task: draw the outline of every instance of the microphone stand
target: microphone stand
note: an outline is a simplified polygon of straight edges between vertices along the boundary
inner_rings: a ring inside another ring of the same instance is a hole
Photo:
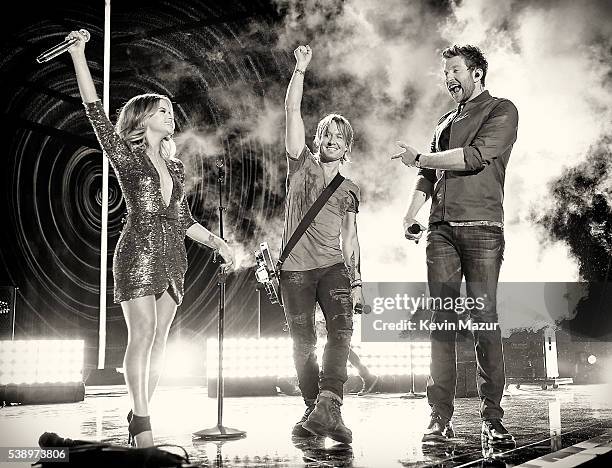
[[[399,397],[402,399],[418,399],[425,398],[425,394],[415,393],[415,382],[413,364],[413,356],[412,351],[413,347],[413,343],[414,342],[410,341],[409,348],[410,369],[411,381],[411,387],[410,391],[406,394]]]
[[[246,437],[246,431],[225,427],[222,422],[223,414],[224,383],[223,374],[223,350],[225,307],[225,289],[227,274],[222,268],[219,268],[218,277],[219,308],[218,311],[218,367],[217,390],[217,401],[218,417],[216,426],[193,433],[194,436],[208,440],[225,440],[242,438]],[[216,162],[218,170],[219,218],[219,224],[220,238],[224,239],[223,220],[223,213],[226,209],[223,205],[223,189],[225,177],[223,159],[219,158]],[[220,258],[215,252],[215,261],[221,262]]]

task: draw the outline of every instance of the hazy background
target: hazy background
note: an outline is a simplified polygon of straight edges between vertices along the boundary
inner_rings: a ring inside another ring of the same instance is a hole
[[[129,97],[146,91],[168,94],[173,100],[177,122],[177,141],[188,172],[189,203],[195,216],[211,229],[218,231],[215,159],[223,158],[226,169],[226,235],[238,252],[241,270],[233,275],[227,292],[232,311],[227,320],[231,333],[253,335],[258,324],[257,301],[252,274],[252,252],[263,239],[278,248],[282,227],[286,163],[284,153],[284,94],[295,63],[292,52],[299,44],[311,44],[314,56],[305,78],[303,112],[309,145],[318,120],[328,112],[340,112],[351,121],[357,133],[351,163],[344,170],[362,189],[362,204],[358,218],[363,277],[367,281],[425,281],[425,241],[415,245],[404,240],[401,223],[416,172],[389,158],[400,139],[423,151],[428,147],[437,118],[454,106],[442,83],[440,51],[451,43],[473,43],[483,48],[490,64],[486,84],[492,95],[512,99],[519,111],[519,133],[507,170],[505,207],[506,251],[500,280],[537,282],[608,281],[610,269],[610,168],[612,108],[612,8],[607,1],[364,1],[153,1],[113,2],[111,24],[111,118]],[[22,12],[10,22],[0,61],[5,164],[1,181],[0,283],[19,285],[17,329],[22,336],[85,334],[95,348],[98,311],[101,153],[81,106],[69,57],[65,54],[41,66],[33,61],[37,54],[61,41],[69,30],[86,27],[93,35],[86,49],[99,94],[102,89],[103,4],[62,1],[35,8],[22,1]],[[186,281],[186,296],[174,330],[192,336],[215,334],[216,296],[215,266],[208,251],[187,240],[190,267]],[[126,333],[119,307],[112,304],[112,251],[119,235],[124,208],[118,184],[112,176],[109,222],[109,338],[119,360]],[[543,306],[536,313],[514,314],[506,327],[538,327],[550,315],[563,318]],[[428,204],[418,216],[426,224]]]

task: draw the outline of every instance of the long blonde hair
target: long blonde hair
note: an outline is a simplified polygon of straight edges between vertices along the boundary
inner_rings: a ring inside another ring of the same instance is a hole
[[[121,109],[115,127],[116,131],[121,138],[127,143],[130,148],[135,148],[141,146],[146,148],[148,145],[145,132],[145,121],[155,113],[158,109],[159,100],[166,100],[172,112],[172,104],[169,98],[163,95],[150,93],[135,96],[128,101]],[[169,135],[161,141],[161,155],[166,159],[174,156],[176,152],[176,146],[171,135]]]

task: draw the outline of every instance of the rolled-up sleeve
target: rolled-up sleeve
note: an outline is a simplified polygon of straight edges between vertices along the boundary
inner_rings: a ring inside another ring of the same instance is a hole
[[[493,109],[482,125],[471,143],[467,146],[463,147],[464,157],[467,170],[478,170],[489,164],[495,159],[509,150],[515,142],[517,137],[518,121],[518,111],[512,102],[507,100],[503,100]]]

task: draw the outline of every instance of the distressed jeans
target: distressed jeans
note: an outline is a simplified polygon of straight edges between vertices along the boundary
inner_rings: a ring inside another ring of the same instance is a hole
[[[293,343],[293,356],[298,378],[298,384],[305,402],[309,405],[314,403],[320,390],[328,390],[343,398],[343,385],[347,379],[347,361],[353,328],[353,315],[350,291],[350,281],[345,263],[339,263],[332,266],[304,271],[281,271],[280,279],[281,291],[286,317]],[[327,340],[323,355],[322,369],[320,373],[315,350],[317,338],[315,326],[315,303],[318,302],[325,317],[327,332]]]
[[[431,298],[451,299],[451,303],[456,305],[453,309],[434,309],[432,322],[454,324],[458,330],[458,321],[466,322],[468,317],[475,323],[492,324],[498,321],[496,305],[498,280],[505,245],[503,229],[495,226],[451,226],[446,223],[430,225],[427,241],[426,254],[429,289]],[[500,404],[505,384],[505,374],[501,332],[498,327],[494,330],[472,331],[477,367],[477,387],[480,400],[480,415],[483,420],[504,417]],[[430,332],[431,348],[430,375],[427,385],[428,401],[433,410],[448,420],[453,415],[457,373],[456,366],[456,330],[451,326]],[[459,312],[455,302],[460,296],[460,288],[463,275],[465,276],[467,297],[475,301],[471,310]]]

